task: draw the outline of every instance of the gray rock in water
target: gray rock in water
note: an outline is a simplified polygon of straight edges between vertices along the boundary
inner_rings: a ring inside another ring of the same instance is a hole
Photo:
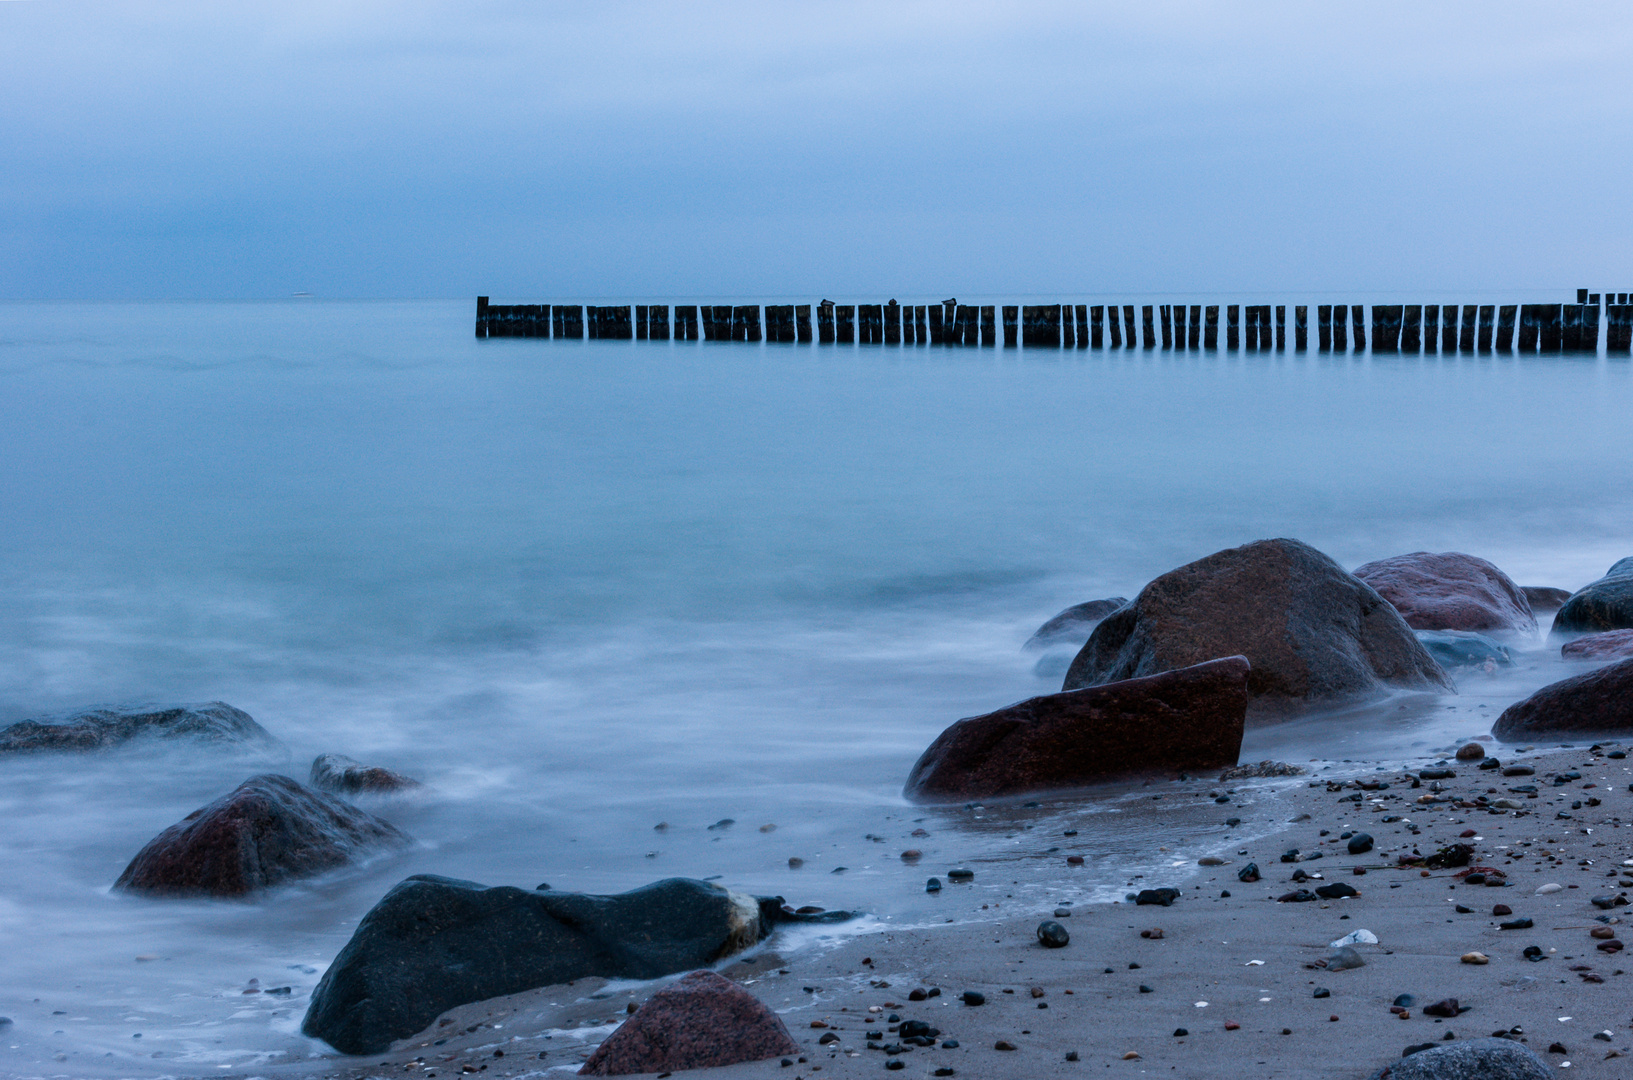
[[[262,751],[279,749],[282,745],[244,712],[220,701],[207,703],[160,706],[108,707],[91,709],[58,719],[24,720],[0,730],[0,754],[56,751],[89,752],[105,750],[140,740],[188,740],[221,745],[235,744]]]
[[[1041,649],[1052,645],[1069,642],[1074,647],[1080,647],[1095,626],[1108,615],[1125,605],[1128,601],[1123,596],[1091,601],[1075,605],[1062,611],[1040,626],[1022,648],[1032,650]]]
[[[528,890],[418,874],[398,884],[366,914],[313,993],[301,1031],[351,1055],[384,1052],[393,1041],[420,1032],[442,1012],[459,1005],[589,976],[645,980],[701,967],[755,944],[787,917],[780,898],[755,898],[692,879],[671,878],[616,896]],[[824,913],[822,918],[847,917],[844,913]]]
[[[1420,1050],[1389,1064],[1372,1074],[1371,1080],[1546,1080],[1554,1074],[1530,1049],[1514,1041],[1495,1038],[1478,1038],[1442,1043],[1430,1049]]]
[[[1556,614],[1552,626],[1553,632],[1596,632],[1617,629],[1633,628],[1633,556],[1615,562],[1604,577],[1580,589],[1564,603]]]
[[[366,766],[346,756],[337,754],[323,754],[314,760],[310,776],[311,785],[321,790],[342,794],[387,793],[422,787],[420,782],[389,769],[376,766]]]
[[[1388,601],[1321,552],[1295,540],[1277,538],[1222,551],[1162,575],[1146,586],[1135,600],[1102,620],[1072,664],[1062,689],[1071,690],[1189,666],[1220,656],[1243,655],[1251,663],[1249,719],[1273,719],[1317,706],[1380,696],[1390,688],[1450,691],[1450,680]]]
[[[115,884],[115,888],[156,896],[238,897],[291,880],[318,874],[344,866],[375,850],[408,845],[411,839],[388,823],[328,795],[305,788],[289,777],[269,774],[253,778],[159,834],[138,853]]]
[[[1567,590],[1552,587],[1530,586],[1522,586],[1521,589],[1530,604],[1534,614],[1556,612],[1570,597],[1571,593]]]
[[[1545,734],[1565,733],[1625,735],[1633,732],[1633,657],[1599,669],[1545,686],[1526,699],[1507,708],[1493,725],[1492,734],[1506,741],[1518,741]]]
[[[1482,665],[1488,661],[1504,666],[1512,665],[1511,655],[1506,647],[1489,637],[1472,631],[1441,630],[1421,630],[1416,632],[1417,638],[1442,667],[1450,669],[1462,666]]]

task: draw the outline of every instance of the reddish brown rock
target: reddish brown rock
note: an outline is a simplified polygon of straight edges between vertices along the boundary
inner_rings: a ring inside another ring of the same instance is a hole
[[[1589,635],[1566,643],[1561,648],[1562,657],[1571,660],[1596,661],[1621,659],[1633,657],[1633,629],[1621,629]]]
[[[1355,576],[1368,583],[1400,612],[1408,625],[1417,630],[1494,631],[1536,632],[1538,626],[1526,593],[1490,561],[1457,552],[1435,553],[1417,552],[1365,564],[1354,571]]]
[[[1527,699],[1505,709],[1493,727],[1493,734],[1507,741],[1525,740],[1543,734],[1564,733],[1628,735],[1633,732],[1633,659],[1627,659],[1596,670],[1545,686]]]
[[[328,795],[308,789],[288,777],[270,774],[253,777],[231,792],[160,833],[137,854],[113,887],[158,896],[237,897],[290,880],[314,875],[348,864],[369,850],[406,845],[411,840],[392,825]]]
[[[1174,670],[1222,656],[1243,655],[1251,664],[1249,717],[1271,720],[1315,706],[1380,696],[1392,687],[1441,691],[1451,689],[1449,679],[1392,606],[1375,591],[1320,552],[1296,540],[1275,539],[1222,551],[1162,575],[1147,585],[1133,602],[1104,618],[1072,663],[1062,688],[1066,691]]]
[[[1558,611],[1571,597],[1570,591],[1554,587],[1522,586],[1521,590],[1525,595],[1532,609],[1533,615]]]
[[[1073,787],[1142,773],[1212,769],[1235,764],[1243,737],[1250,665],[1237,655],[1161,674],[1033,698],[990,714],[963,719],[946,729],[921,756],[908,777],[904,794],[919,801],[993,797]]]
[[[257,750],[278,750],[280,743],[246,713],[220,701],[208,703],[142,707],[110,707],[89,709],[61,719],[25,720],[0,729],[0,754],[53,751],[92,752],[145,741],[185,740],[201,744],[247,748]]]
[[[382,794],[414,789],[422,786],[420,782],[392,770],[376,766],[366,766],[344,755],[324,754],[314,760],[310,777],[311,787],[339,794]]]
[[[743,988],[711,970],[697,970],[686,975],[674,985],[659,991],[597,1048],[579,1071],[579,1075],[619,1075],[666,1072],[718,1067],[800,1053],[780,1018]]]

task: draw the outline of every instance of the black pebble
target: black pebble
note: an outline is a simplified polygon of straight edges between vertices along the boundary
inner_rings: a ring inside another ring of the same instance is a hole
[[[1037,939],[1041,945],[1050,948],[1060,948],[1066,946],[1070,939],[1069,934],[1062,924],[1053,920],[1045,920],[1038,925],[1036,932]]]
[[[1392,1004],[1399,1007],[1408,1008],[1414,1005],[1417,999],[1411,994],[1408,993],[1399,995]]]
[[[985,1004],[985,997],[983,993],[971,990],[966,990],[961,996],[961,1000],[968,1006],[980,1006]]]
[[[1223,890],[1220,895],[1220,898],[1231,898],[1231,893],[1227,890]]]
[[[946,1049],[954,1049],[959,1047],[959,1042],[955,1039],[946,1039],[941,1044],[941,1048]]]
[[[928,879],[926,886],[926,892],[936,892],[941,890],[943,886],[941,880],[935,876]]]
[[[1065,1056],[1065,1060],[1071,1062],[1075,1062],[1080,1060],[1079,1055],[1077,1051],[1069,1051]]]
[[[1350,855],[1358,855],[1372,850],[1374,842],[1372,837],[1365,832],[1354,835],[1349,841],[1347,847]]]
[[[1330,997],[1330,990],[1326,988],[1318,988],[1313,992],[1313,997],[1317,999],[1321,999]]]
[[[1504,921],[1499,924],[1499,929],[1506,930],[1528,929],[1533,928],[1534,924],[1533,920],[1528,917],[1521,917],[1510,920]]]
[[[905,1062],[898,1058],[892,1058],[886,1061],[885,1066],[886,1070],[900,1070],[905,1068]]]
[[[1173,1032],[1174,1037],[1183,1037],[1188,1036],[1189,1033],[1187,1029],[1181,1027],[1175,1029],[1174,1034]]]
[[[1139,987],[1139,993],[1146,994],[1152,993],[1155,991],[1148,985],[1142,983]]]
[[[1233,817],[1226,820],[1227,827],[1234,827],[1240,824],[1241,820],[1242,819]]]
[[[1467,914],[1472,913],[1472,909],[1462,905],[1456,905],[1454,910],[1460,914]]]

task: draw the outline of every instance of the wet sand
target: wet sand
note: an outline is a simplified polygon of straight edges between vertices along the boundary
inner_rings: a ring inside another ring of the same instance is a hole
[[[998,868],[979,868],[973,884],[948,884],[939,897],[952,924],[892,927],[793,952],[779,935],[720,968],[780,1013],[805,1055],[785,1067],[777,1060],[688,1073],[699,1078],[777,1076],[784,1080],[877,1075],[999,1077],[1085,1076],[1100,1073],[1200,1076],[1361,1077],[1400,1055],[1407,1045],[1513,1030],[1546,1060],[1594,1078],[1633,1076],[1633,957],[1599,951],[1589,929],[1610,924],[1619,940],[1633,932],[1633,908],[1597,909],[1589,898],[1633,888],[1633,762],[1591,754],[1584,745],[1523,754],[1497,747],[1506,762],[1533,765],[1536,775],[1509,778],[1456,761],[1454,779],[1410,787],[1410,774],[1372,772],[1235,783],[1236,803],[1280,818],[1280,831],[1219,853],[1224,865],[1174,867],[1168,880],[1135,882],[1135,887],[1179,887],[1185,897],[1171,906],[1079,903],[1060,921],[1072,934],[1065,948],[1040,947],[1034,931],[1054,910],[1031,899],[1011,914]],[[236,1075],[290,1077],[566,1076],[657,984],[615,986],[584,980],[456,1009],[423,1035],[380,1057],[291,1063]],[[1468,885],[1452,871],[1394,867],[1403,852],[1430,854],[1475,830],[1473,863],[1505,872],[1508,886]],[[1281,904],[1295,870],[1358,888],[1355,898]],[[888,1021],[892,1014],[939,1028],[936,1048],[869,1049],[868,1030],[887,1030],[874,1046],[899,1045]],[[1332,952],[1329,943],[1365,928],[1379,943],[1357,946],[1366,966],[1338,972],[1313,966]],[[1522,809],[1493,813],[1421,797],[1478,795],[1514,801]],[[1352,858],[1339,836],[1358,827],[1377,839],[1374,851]],[[1422,1007],[1449,997],[1468,1009],[1456,1018],[1425,1017]],[[1244,885],[1236,875],[1251,860],[1264,879]],[[1402,993],[1417,998],[1402,1019],[1390,1007]],[[1501,930],[1499,921],[1532,917],[1531,929]],[[1181,787],[1201,795],[1220,785],[1195,780]],[[961,1003],[966,989],[986,996],[980,1007]],[[1472,950],[1490,957],[1484,966],[1460,962]],[[1350,781],[1388,782],[1388,789],[1364,791]],[[933,987],[940,995],[912,1002],[910,992]],[[1538,945],[1546,959],[1528,962],[1521,951]],[[1278,859],[1295,846],[1304,854],[1296,865]],[[1556,787],[1551,778],[1567,771],[1582,777]],[[1069,868],[1061,861],[1062,893],[1068,892]],[[1538,797],[1508,789],[1534,783]],[[1513,915],[1493,916],[1499,902]]]

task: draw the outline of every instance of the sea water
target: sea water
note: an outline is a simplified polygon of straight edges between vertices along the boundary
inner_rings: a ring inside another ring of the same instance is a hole
[[[0,724],[110,702],[223,700],[248,711],[288,748],[264,759],[178,746],[0,760],[0,1016],[0,1075],[181,1075],[248,1068],[328,1052],[296,1031],[312,986],[372,902],[409,873],[438,873],[494,884],[616,891],[675,874],[916,925],[983,917],[980,908],[1106,899],[1274,826],[1262,813],[1161,800],[1135,785],[1098,799],[926,809],[903,802],[900,787],[918,754],[948,722],[1059,688],[1059,660],[1021,649],[1036,626],[1072,602],[1134,593],[1154,575],[1222,548],[1273,535],[1304,539],[1347,566],[1409,551],[1463,550],[1491,559],[1522,583],[1577,588],[1633,550],[1633,366],[1624,358],[1003,349],[473,339],[471,302],[0,304]],[[423,794],[368,804],[417,839],[411,850],[246,902],[156,901],[110,893],[110,884],[147,839],[258,771],[304,776],[321,752],[339,752],[423,779]],[[1571,671],[1544,637],[1513,642],[1514,667],[1459,673],[1457,697],[1408,696],[1249,733],[1242,755],[1359,768],[1421,758],[1488,729],[1502,706]],[[975,889],[924,892],[925,878],[962,863],[978,871]],[[1310,305],[1335,298],[1242,297]]]

